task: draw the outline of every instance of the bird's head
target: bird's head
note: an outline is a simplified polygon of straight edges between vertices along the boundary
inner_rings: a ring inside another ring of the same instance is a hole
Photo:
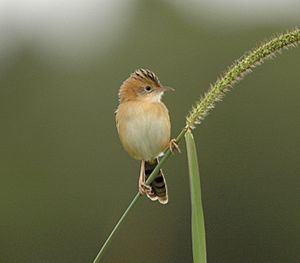
[[[172,88],[163,86],[160,82],[156,75],[151,71],[147,69],[139,69],[132,73],[129,78],[124,81],[120,88],[119,92],[119,96],[120,102],[130,101],[131,100],[135,100],[147,102],[159,102],[161,99],[161,97],[165,91],[173,90]]]

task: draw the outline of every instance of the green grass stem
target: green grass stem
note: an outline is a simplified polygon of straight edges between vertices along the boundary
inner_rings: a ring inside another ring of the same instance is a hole
[[[124,222],[124,220],[129,212],[133,207],[136,203],[141,195],[139,194],[141,193],[137,193],[134,198],[129,205],[113,229],[94,260],[93,263],[97,263],[101,262],[101,260],[105,252],[109,246],[109,245],[113,239],[122,223]],[[170,156],[171,152],[169,148],[165,153],[163,157],[158,164],[149,177],[146,182],[146,184],[150,184],[158,173],[161,167]],[[176,140],[179,144],[182,140],[186,130],[184,128],[176,139]]]
[[[201,100],[192,109],[186,119],[186,125],[179,134],[176,139],[177,143],[180,143],[188,130],[195,128],[195,125],[200,123],[214,106],[217,101],[221,100],[225,93],[232,88],[237,81],[241,80],[244,75],[266,60],[282,50],[282,49],[295,46],[300,42],[300,29],[296,28],[295,30],[279,35],[268,42],[249,52],[240,59],[235,62],[221,77],[215,84],[211,86],[209,90]],[[99,263],[117,231],[124,221],[124,220],[139,198],[141,194],[137,193],[134,198],[117,223],[110,234],[93,262],[95,263]],[[171,154],[171,150],[167,150],[164,156],[149,177],[146,183],[150,184],[156,176],[159,170]]]

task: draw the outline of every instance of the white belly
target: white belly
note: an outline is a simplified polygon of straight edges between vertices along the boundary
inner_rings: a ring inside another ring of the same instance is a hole
[[[135,104],[130,107],[126,107],[126,114],[122,115],[118,122],[118,127],[120,138],[125,149],[132,157],[142,160],[151,160],[158,156],[166,147],[170,139],[170,123],[167,109],[165,107],[162,103],[156,103],[148,107],[143,107],[139,104]]]

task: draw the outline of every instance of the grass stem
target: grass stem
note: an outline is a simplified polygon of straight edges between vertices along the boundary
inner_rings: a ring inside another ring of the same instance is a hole
[[[205,95],[190,112],[186,119],[186,125],[179,134],[176,139],[178,145],[188,130],[195,128],[195,125],[200,123],[205,117],[209,111],[213,108],[215,103],[221,99],[227,91],[231,89],[237,81],[241,80],[244,75],[269,58],[273,56],[284,48],[293,47],[300,41],[300,29],[295,28],[295,30],[279,35],[276,37],[255,49],[249,52],[233,64],[209,90]],[[122,224],[124,220],[141,195],[138,192],[115,226],[95,258],[94,263],[98,263],[117,232],[118,229]],[[150,184],[154,179],[165,162],[171,156],[171,151],[168,149],[161,160],[145,183]]]

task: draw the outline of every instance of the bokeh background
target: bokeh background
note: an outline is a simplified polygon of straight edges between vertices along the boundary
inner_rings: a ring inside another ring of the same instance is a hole
[[[73,1],[1,0],[0,5],[0,146],[0,262],[92,262],[99,249],[136,192],[140,164],[128,156],[121,147],[115,127],[114,112],[117,106],[117,94],[120,84],[133,70],[142,67],[155,71],[163,83],[176,88],[176,92],[163,97],[170,111],[173,127],[172,131],[174,138],[184,125],[185,117],[191,106],[229,65],[246,51],[275,34],[299,25],[300,2],[291,0],[240,1],[236,0],[171,1],[129,0],[118,1],[82,0]],[[280,262],[300,263],[300,126],[299,117],[300,81],[300,48],[290,50],[259,67],[235,87],[194,132],[198,147],[207,235],[208,263]],[[182,144],[182,153],[170,158],[164,168],[168,183],[170,202],[165,207],[142,197],[128,217],[105,255],[104,262],[155,262],[192,263],[189,186],[185,148]]]

